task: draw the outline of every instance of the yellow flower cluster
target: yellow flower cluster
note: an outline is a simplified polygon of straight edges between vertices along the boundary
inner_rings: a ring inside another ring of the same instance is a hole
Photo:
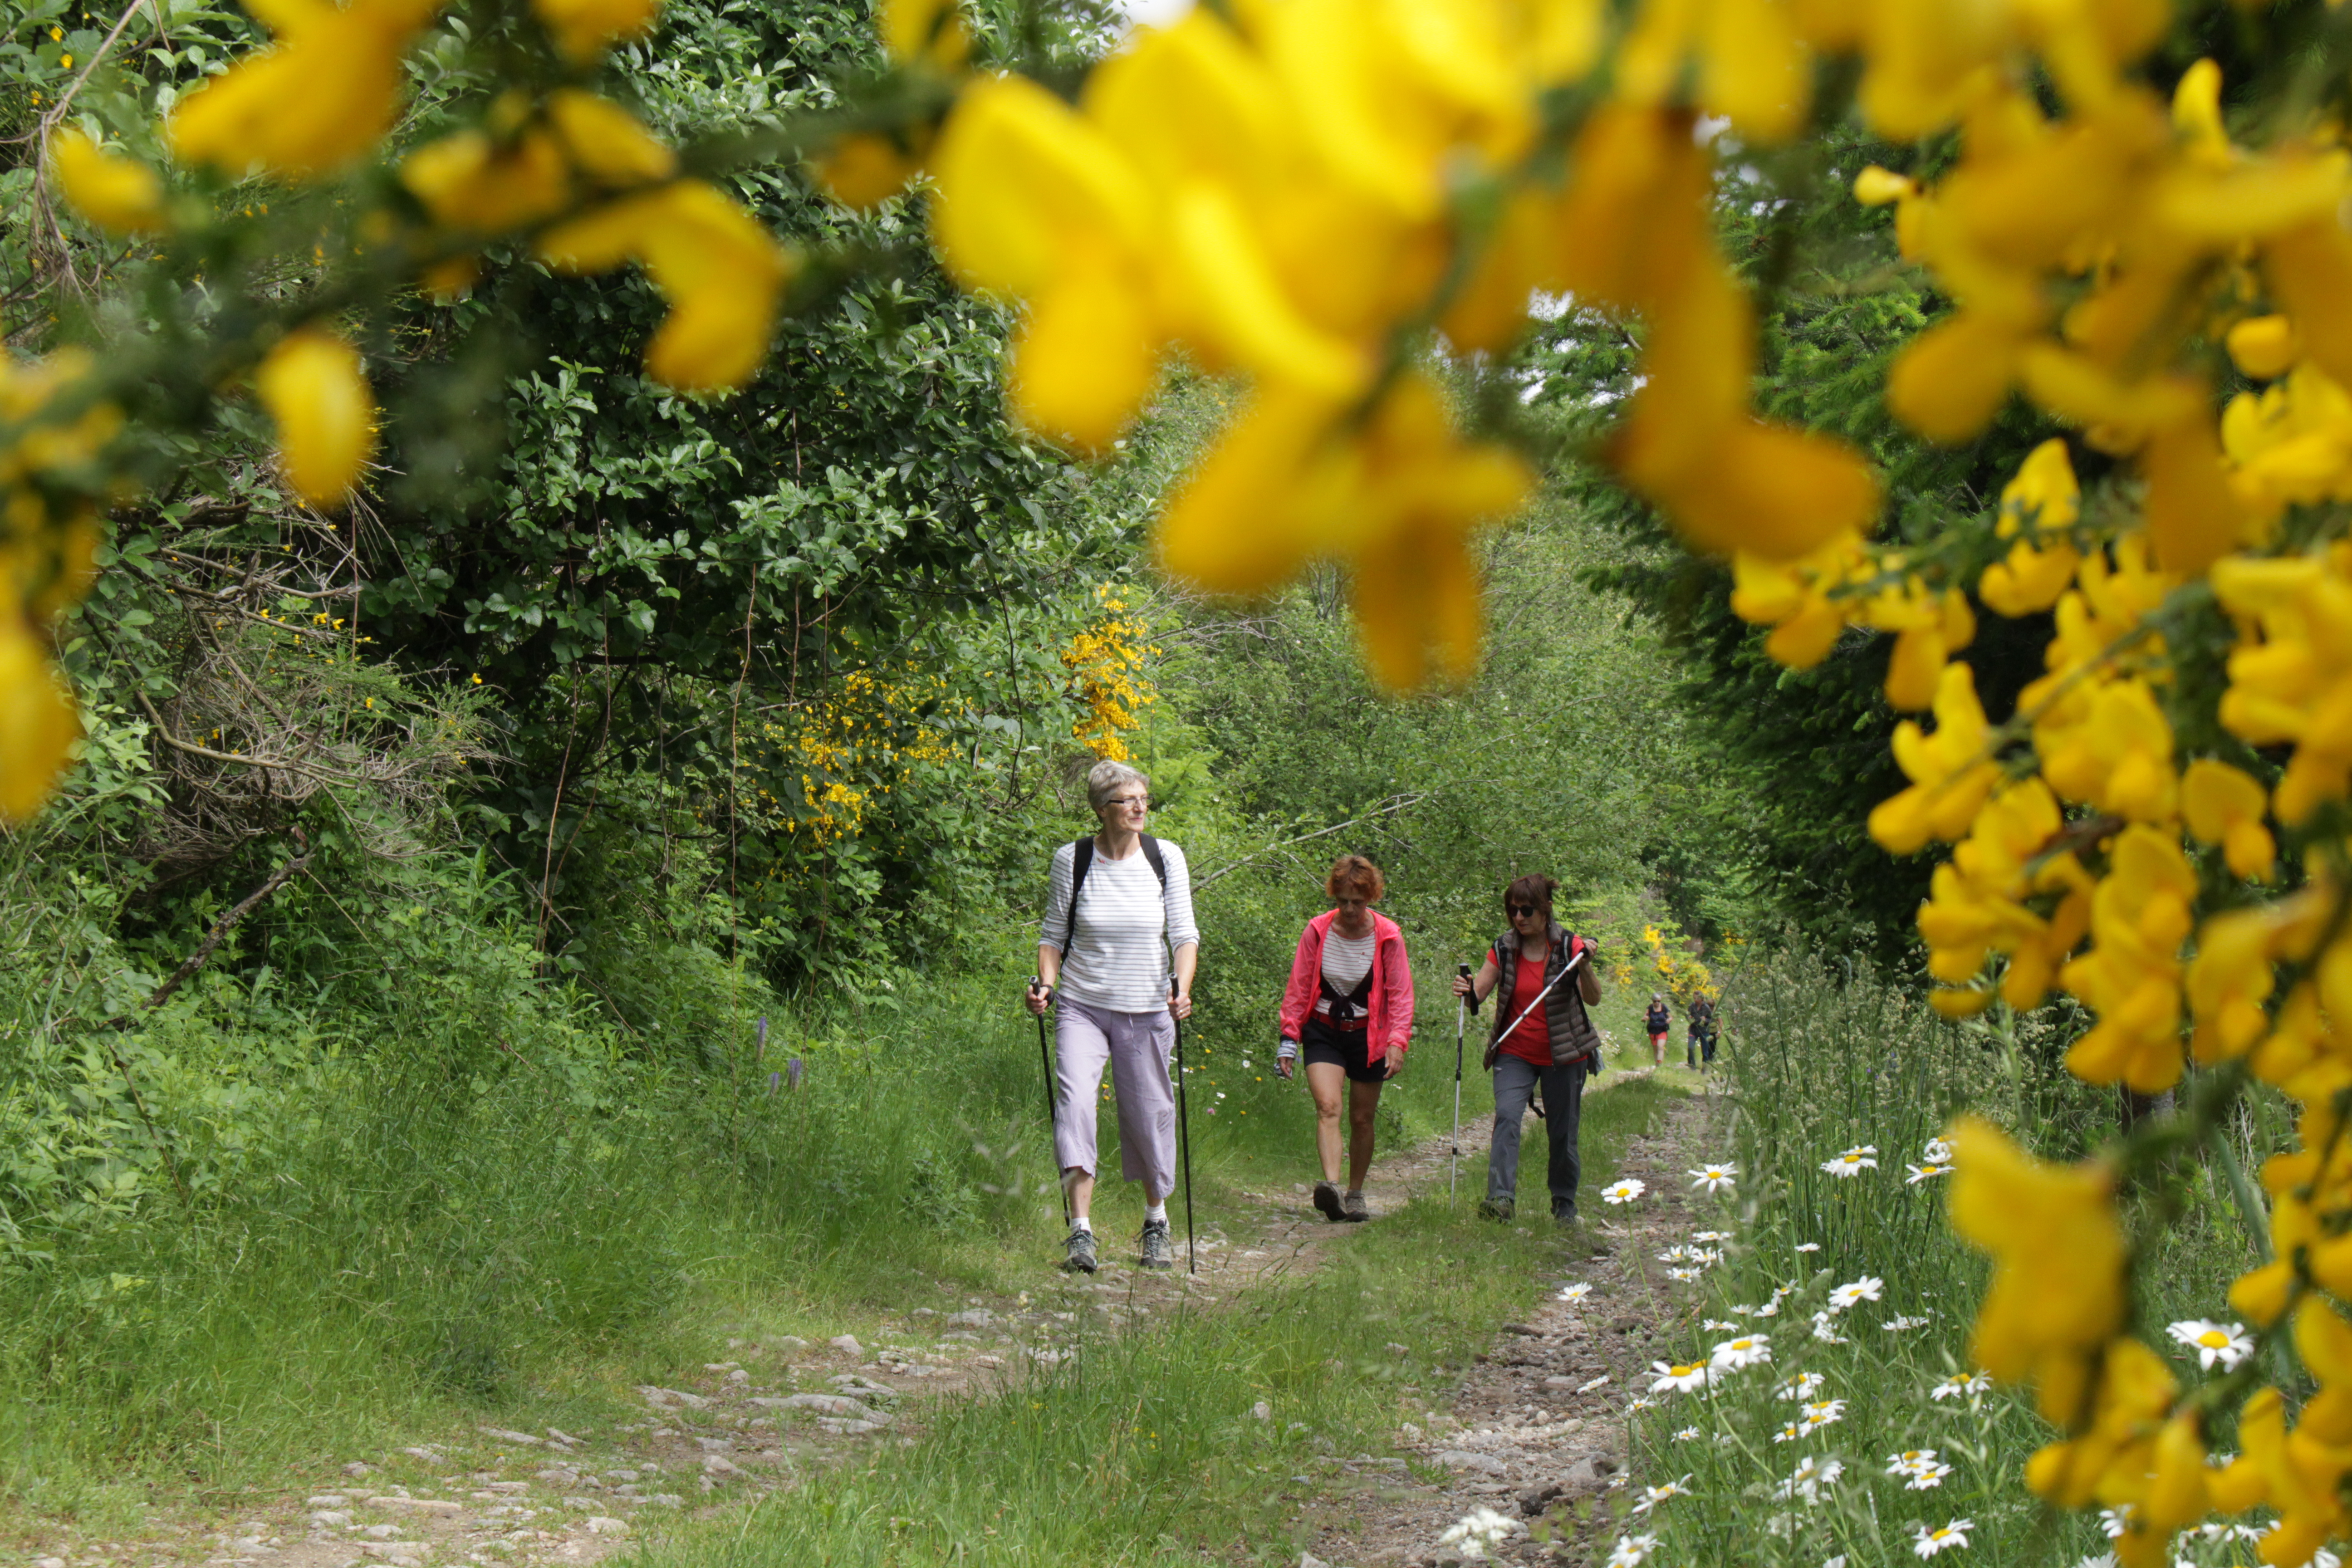
[[[1157,694],[1140,674],[1145,659],[1160,651],[1146,645],[1150,628],[1141,618],[1127,614],[1128,602],[1106,584],[1096,589],[1102,618],[1076,635],[1059,657],[1071,675],[1076,696],[1084,711],[1072,727],[1072,736],[1099,758],[1125,762],[1130,754],[1122,736],[1136,727],[1140,709],[1157,700]]]
[[[761,771],[798,786],[788,791],[795,799],[782,800],[767,788],[756,789],[756,799],[739,800],[739,809],[774,831],[799,837],[816,849],[859,834],[877,795],[888,795],[909,766],[945,763],[952,758],[943,735],[919,715],[946,690],[943,676],[891,680],[866,668],[849,672],[833,692],[810,705],[790,723],[764,721],[758,735],[766,757]]]
[[[1675,952],[1682,940],[1678,931],[1654,923],[1644,923],[1640,935],[1644,949],[1638,966],[1631,952],[1622,950],[1611,976],[1616,984],[1662,986],[1674,1000],[1685,1004],[1701,995],[1710,1000],[1719,999],[1720,990],[1710,969],[1700,961]]]
[[[1171,504],[1158,535],[1164,563],[1215,592],[1258,593],[1319,558],[1349,562],[1372,669],[1395,687],[1474,668],[1481,626],[1468,533],[1517,510],[1531,481],[1514,454],[1463,437],[1436,382],[1412,363],[1419,334],[1434,328],[1458,351],[1506,348],[1526,326],[1531,293],[1549,290],[1651,322],[1643,384],[1611,449],[1617,470],[1706,547],[1798,554],[1871,520],[1877,490],[1859,458],[1832,441],[1758,422],[1748,411],[1753,310],[1710,236],[1710,153],[1694,138],[1692,114],[1666,101],[1689,54],[1713,60],[1701,86],[1751,132],[1788,132],[1801,113],[1803,66],[1782,9],[1769,0],[1726,3],[1783,45],[1762,66],[1682,5],[1654,4],[1634,41],[1647,64],[1571,132],[1547,115],[1550,99],[1592,77],[1608,31],[1600,0],[1467,0],[1434,8],[1412,0],[1270,0],[1141,29],[1089,76],[1075,104],[1018,77],[983,76],[967,86],[931,152],[934,235],[942,258],[966,285],[1028,305],[1013,355],[1011,402],[1022,419],[1087,451],[1103,449],[1146,403],[1170,353],[1251,383],[1247,406]]]

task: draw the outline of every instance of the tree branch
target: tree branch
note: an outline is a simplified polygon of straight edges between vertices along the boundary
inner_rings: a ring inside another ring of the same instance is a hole
[[[1427,798],[1427,791],[1393,797],[1363,816],[1266,846],[1240,859],[1229,863],[1196,879],[1193,889],[1196,893],[1212,883],[1267,856],[1294,846],[1333,834],[1405,810]]]

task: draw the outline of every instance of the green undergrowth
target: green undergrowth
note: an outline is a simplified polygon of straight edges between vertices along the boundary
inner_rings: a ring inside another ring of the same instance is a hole
[[[747,1568],[778,1563],[889,1568],[968,1563],[991,1568],[1245,1562],[1292,1564],[1312,1536],[1318,1457],[1389,1454],[1400,1424],[1440,1403],[1454,1372],[1534,1299],[1566,1252],[1562,1237],[1546,1223],[1495,1226],[1472,1212],[1486,1174],[1483,1154],[1463,1162],[1461,1196],[1449,1203],[1443,1182],[1431,1183],[1397,1215],[1349,1234],[1309,1277],[1250,1291],[1147,1330],[1087,1341],[1079,1354],[1002,1393],[944,1407],[912,1449],[875,1448],[866,1464],[829,1474],[740,1513],[691,1526],[645,1552],[645,1568]],[[1622,1081],[1587,1101],[1582,1140],[1588,1191],[1610,1180],[1628,1143],[1678,1096],[1651,1080]],[[1522,1179],[1540,1181],[1540,1153]]]

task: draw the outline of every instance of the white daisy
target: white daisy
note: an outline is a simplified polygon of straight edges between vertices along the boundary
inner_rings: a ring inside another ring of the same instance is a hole
[[[1798,1253],[1804,1254],[1816,1253],[1822,1249],[1820,1243],[1813,1242],[1796,1244],[1795,1249]]]
[[[1580,1394],[1591,1392],[1611,1382],[1611,1374],[1604,1373],[1577,1386],[1575,1392]]]
[[[2167,1331],[2175,1341],[2198,1351],[2201,1367],[2210,1371],[2218,1364],[2224,1372],[2232,1369],[2252,1353],[2253,1344],[2242,1324],[2233,1321],[2226,1323],[2197,1320],[2172,1322]]]
[[[1601,1195],[1605,1203],[1614,1205],[1631,1203],[1641,1196],[1646,1190],[1645,1184],[1635,1178],[1624,1178],[1602,1189]]]
[[[1989,1376],[1981,1372],[1972,1373],[1955,1372],[1941,1380],[1929,1389],[1929,1397],[1934,1400],[1966,1397],[1972,1400],[1989,1390],[1990,1384]]]
[[[1684,1264],[1693,1261],[1696,1255],[1692,1247],[1678,1244],[1656,1255],[1659,1261],[1670,1264]]]
[[[1693,1255],[1694,1260],[1702,1267],[1711,1267],[1721,1262],[1723,1255],[1719,1248],[1709,1248],[1696,1249]]]
[[[1672,1363],[1660,1360],[1653,1363],[1652,1371],[1655,1375],[1651,1386],[1651,1393],[1688,1392],[1702,1388],[1720,1379],[1722,1369],[1710,1363]]]
[[[1914,1185],[1951,1173],[1955,1167],[1948,1163],[1944,1164],[1931,1163],[1925,1164],[1906,1164],[1906,1185]]]
[[[1974,1528],[1973,1521],[1964,1518],[1950,1520],[1945,1526],[1931,1529],[1924,1524],[1917,1526],[1913,1546],[1916,1555],[1923,1559],[1930,1558],[1941,1552],[1969,1545],[1968,1531]]]
[[[1604,1568],[1641,1568],[1655,1550],[1658,1539],[1655,1535],[1622,1536],[1605,1561]]]
[[[1833,1313],[1825,1310],[1814,1314],[1812,1320],[1812,1338],[1822,1342],[1833,1345],[1845,1344],[1851,1342],[1847,1338],[1837,1333],[1833,1326]]]
[[[1846,1401],[1840,1397],[1807,1403],[1801,1408],[1801,1426],[1808,1433],[1843,1419]]]
[[[1757,1314],[1757,1309],[1750,1305],[1733,1305],[1726,1309],[1736,1317],[1746,1317]]]
[[[1694,1282],[1702,1277],[1703,1270],[1696,1268],[1673,1268],[1666,1271],[1669,1278],[1678,1282]]]
[[[1743,1368],[1770,1361],[1771,1355],[1768,1335],[1749,1334],[1720,1342],[1711,1347],[1710,1363],[1727,1370]]]
[[[1805,1400],[1821,1388],[1826,1381],[1824,1375],[1816,1372],[1805,1372],[1784,1381],[1774,1389],[1776,1398],[1796,1400]]]
[[[1788,1479],[1776,1486],[1773,1496],[1781,1500],[1801,1499],[1809,1505],[1818,1503],[1821,1488],[1834,1484],[1843,1474],[1843,1465],[1837,1459],[1820,1457],[1809,1457],[1801,1460]]]
[[[1799,1424],[1793,1421],[1785,1424],[1774,1433],[1772,1440],[1777,1443],[1796,1441],[1805,1436],[1808,1429],[1801,1427]]]
[[[1702,1435],[1700,1430],[1695,1426],[1689,1426],[1677,1431],[1672,1436],[1676,1442],[1697,1440]]]
[[[1711,1193],[1728,1191],[1735,1186],[1738,1174],[1737,1165],[1726,1163],[1722,1164],[1707,1164],[1685,1173],[1694,1179],[1693,1186]]]
[[[2117,1568],[2116,1560],[2112,1551],[2086,1556],[2081,1560],[2075,1568]]]
[[[1874,1169],[1877,1165],[1875,1146],[1864,1145],[1848,1149],[1820,1166],[1823,1172],[1843,1178],[1852,1178],[1865,1169]]]
[[[1643,1489],[1643,1496],[1633,1503],[1633,1511],[1636,1513],[1647,1513],[1670,1498],[1678,1495],[1690,1496],[1688,1484],[1692,1478],[1687,1475],[1678,1480]]]
[[[1831,1292],[1829,1300],[1832,1311],[1843,1311],[1863,1300],[1878,1301],[1883,1297],[1884,1279],[1865,1276],[1860,1279],[1835,1287]]]
[[[1480,1561],[1507,1539],[1525,1532],[1527,1527],[1519,1521],[1481,1505],[1459,1521],[1440,1537],[1441,1544],[1458,1544],[1463,1558]]]
[[[1847,1557],[1843,1554],[1838,1554],[1828,1559],[1822,1563],[1822,1568],[1847,1568]]]
[[[2099,1517],[2104,1533],[2111,1540],[2119,1539],[2129,1530],[2133,1508],[2128,1502],[2101,1510]]]
[[[1947,1463],[1937,1462],[1917,1467],[1911,1470],[1906,1482],[1906,1489],[1924,1490],[1938,1488],[1944,1479],[1952,1473],[1952,1467]]]
[[[1889,1457],[1886,1471],[1887,1475],[1905,1479],[1906,1489],[1929,1489],[1939,1487],[1943,1479],[1951,1473],[1952,1467],[1938,1460],[1935,1449],[1907,1451]]]
[[[1694,1233],[1693,1241],[1699,1243],[1722,1243],[1733,1239],[1732,1233],[1721,1231],[1706,1230]]]
[[[1576,1282],[1566,1285],[1559,1293],[1556,1300],[1571,1303],[1581,1302],[1592,1293],[1593,1287],[1588,1282]]]
[[[1780,1308],[1780,1298],[1777,1295],[1754,1310],[1754,1316],[1769,1318],[1779,1315]]]
[[[1923,1158],[1927,1163],[1939,1164],[1950,1164],[1955,1157],[1951,1144],[1940,1138],[1927,1140],[1922,1151]]]
[[[1927,1326],[1931,1320],[1926,1316],[1898,1316],[1885,1321],[1881,1325],[1885,1331],[1899,1332]]]
[[[1628,1414],[1657,1407],[1659,1401],[1647,1395],[1637,1395],[1628,1401],[1625,1408]],[[1606,1381],[1605,1376],[1601,1381]]]
[[[1707,1331],[1720,1331],[1729,1333],[1738,1333],[1740,1326],[1737,1323],[1709,1319],[1702,1321],[1702,1330]]]

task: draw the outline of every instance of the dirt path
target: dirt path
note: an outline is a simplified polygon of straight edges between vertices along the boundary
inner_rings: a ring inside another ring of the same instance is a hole
[[[550,1568],[593,1563],[680,1521],[784,1489],[877,1444],[913,1445],[929,1408],[1073,1353],[1080,1341],[1307,1272],[1363,1228],[1327,1223],[1300,1183],[1288,1191],[1244,1193],[1244,1212],[1198,1235],[1198,1273],[1157,1274],[1133,1266],[1131,1238],[1105,1237],[1106,1267],[1091,1279],[1056,1274],[1012,1299],[973,1296],[956,1312],[919,1308],[868,1332],[815,1344],[787,1334],[728,1340],[728,1355],[680,1387],[637,1387],[642,1415],[602,1429],[520,1431],[481,1426],[417,1447],[352,1458],[327,1486],[291,1477],[281,1494],[247,1497],[231,1516],[151,1520],[137,1540],[65,1539],[36,1547],[31,1568]],[[1575,1461],[1613,1457],[1625,1372],[1645,1338],[1608,1330],[1612,1311],[1628,1326],[1653,1321],[1656,1305],[1630,1297],[1648,1232],[1673,1222],[1673,1129],[1627,1166],[1667,1198],[1627,1225],[1595,1226],[1621,1241],[1612,1260],[1594,1266],[1595,1300],[1624,1299],[1619,1306],[1549,1307],[1498,1346],[1462,1384],[1440,1431],[1401,1433],[1403,1452],[1423,1451],[1449,1480],[1435,1488],[1398,1474],[1401,1459],[1340,1464],[1334,1475],[1378,1478],[1382,1515],[1353,1539],[1335,1534],[1332,1548],[1347,1563],[1409,1562],[1472,1504],[1509,1505],[1522,1488],[1553,1482],[1587,1490]],[[1369,1198],[1376,1217],[1447,1179],[1447,1139],[1378,1165]],[[1490,1122],[1483,1117],[1461,1129],[1465,1152],[1484,1148]],[[1586,1394],[1564,1388],[1607,1371],[1611,1381]]]
[[[1605,1251],[1566,1265],[1556,1285],[1590,1284],[1591,1293],[1576,1304],[1548,1297],[1521,1321],[1506,1325],[1429,1422],[1402,1426],[1397,1448],[1415,1458],[1414,1470],[1436,1484],[1401,1489],[1369,1464],[1339,1466],[1317,1510],[1328,1521],[1308,1558],[1333,1568],[1420,1568],[1465,1561],[1458,1549],[1441,1544],[1444,1531],[1477,1509],[1517,1518],[1520,1531],[1492,1553],[1504,1561],[1599,1563],[1615,1542],[1623,1509],[1610,1494],[1626,1487],[1623,1410],[1647,1386],[1646,1370],[1685,1309],[1672,1298],[1659,1254],[1707,1223],[1689,1205],[1688,1169],[1717,1152],[1707,1144],[1710,1105],[1696,1097],[1674,1103],[1658,1128],[1629,1147],[1619,1173],[1643,1181],[1648,1190],[1636,1205],[1599,1210],[1591,1230]]]

